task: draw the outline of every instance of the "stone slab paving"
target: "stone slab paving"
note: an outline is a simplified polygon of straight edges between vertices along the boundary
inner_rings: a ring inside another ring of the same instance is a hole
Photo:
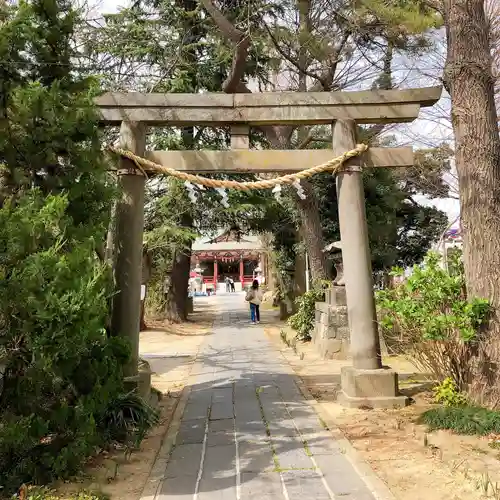
[[[155,500],[276,500],[330,499],[376,500],[375,496],[355,470],[330,432],[324,429],[315,412],[303,397],[283,359],[267,339],[261,326],[250,325],[242,294],[229,294],[215,297],[221,310],[213,334],[207,338],[201,349],[190,379],[191,390],[171,453]]]

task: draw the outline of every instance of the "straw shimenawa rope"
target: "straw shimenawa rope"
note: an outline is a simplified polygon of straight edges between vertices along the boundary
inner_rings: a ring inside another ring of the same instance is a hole
[[[133,161],[140,170],[144,172],[142,167],[149,171],[152,171],[169,175],[185,181],[211,188],[227,188],[245,191],[256,189],[269,189],[281,184],[293,184],[295,181],[308,178],[318,173],[329,171],[335,173],[341,170],[342,164],[348,160],[361,154],[367,150],[369,146],[362,144],[358,144],[355,148],[325,163],[303,170],[299,172],[265,180],[241,182],[230,180],[220,180],[212,179],[201,176],[179,171],[175,169],[161,165],[136,155],[130,151],[119,148],[109,147],[110,151],[121,156],[128,158]]]

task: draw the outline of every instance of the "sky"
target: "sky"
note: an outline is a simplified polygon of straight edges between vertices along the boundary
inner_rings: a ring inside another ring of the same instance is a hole
[[[430,137],[435,140],[445,140],[450,138],[450,124],[448,120],[444,120],[436,117],[446,115],[446,112],[449,107],[449,99],[445,94],[440,102],[431,110],[426,109],[421,111],[420,118],[411,124],[398,127],[398,135],[406,137],[408,146],[419,147],[426,147],[425,143],[419,141]],[[457,199],[448,199],[430,200],[423,197],[418,197],[418,202],[428,205],[432,205],[447,213],[450,223],[454,222],[452,227],[459,227],[458,217],[460,212],[460,207]],[[118,11],[120,7],[128,4],[127,0],[95,0],[93,3],[97,11],[101,13],[113,13]],[[413,76],[418,84],[410,86],[437,85],[430,80],[424,83],[425,78],[422,78],[420,70]],[[415,70],[409,67],[407,73],[411,75]],[[415,64],[411,62],[408,64]]]
[[[127,3],[121,0],[115,1],[117,0],[99,0],[95,2],[96,7],[103,13],[113,13],[118,11],[120,7],[126,5]]]

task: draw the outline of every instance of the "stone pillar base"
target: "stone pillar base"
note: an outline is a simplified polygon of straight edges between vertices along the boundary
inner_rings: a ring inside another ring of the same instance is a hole
[[[139,364],[138,372],[138,376],[137,391],[140,397],[142,397],[145,401],[149,401],[151,389],[151,379],[152,371],[148,362],[144,359],[140,359]]]
[[[338,402],[344,406],[352,408],[402,408],[408,404],[408,398],[404,396],[400,395],[398,385],[398,374],[388,367],[374,370],[362,370],[351,367],[342,367],[341,372],[341,392],[338,398]]]

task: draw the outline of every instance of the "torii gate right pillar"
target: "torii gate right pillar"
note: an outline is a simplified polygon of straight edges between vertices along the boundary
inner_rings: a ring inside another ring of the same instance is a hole
[[[399,394],[397,373],[389,368],[382,365],[374,296],[373,281],[361,165],[359,158],[353,158],[337,176],[338,207],[349,323],[350,337],[350,349],[354,365],[341,368],[341,393],[338,400],[346,406],[353,407],[389,408],[406,406],[407,398]],[[356,125],[354,121],[338,120],[333,126],[333,150],[338,151],[348,151],[356,146]]]

